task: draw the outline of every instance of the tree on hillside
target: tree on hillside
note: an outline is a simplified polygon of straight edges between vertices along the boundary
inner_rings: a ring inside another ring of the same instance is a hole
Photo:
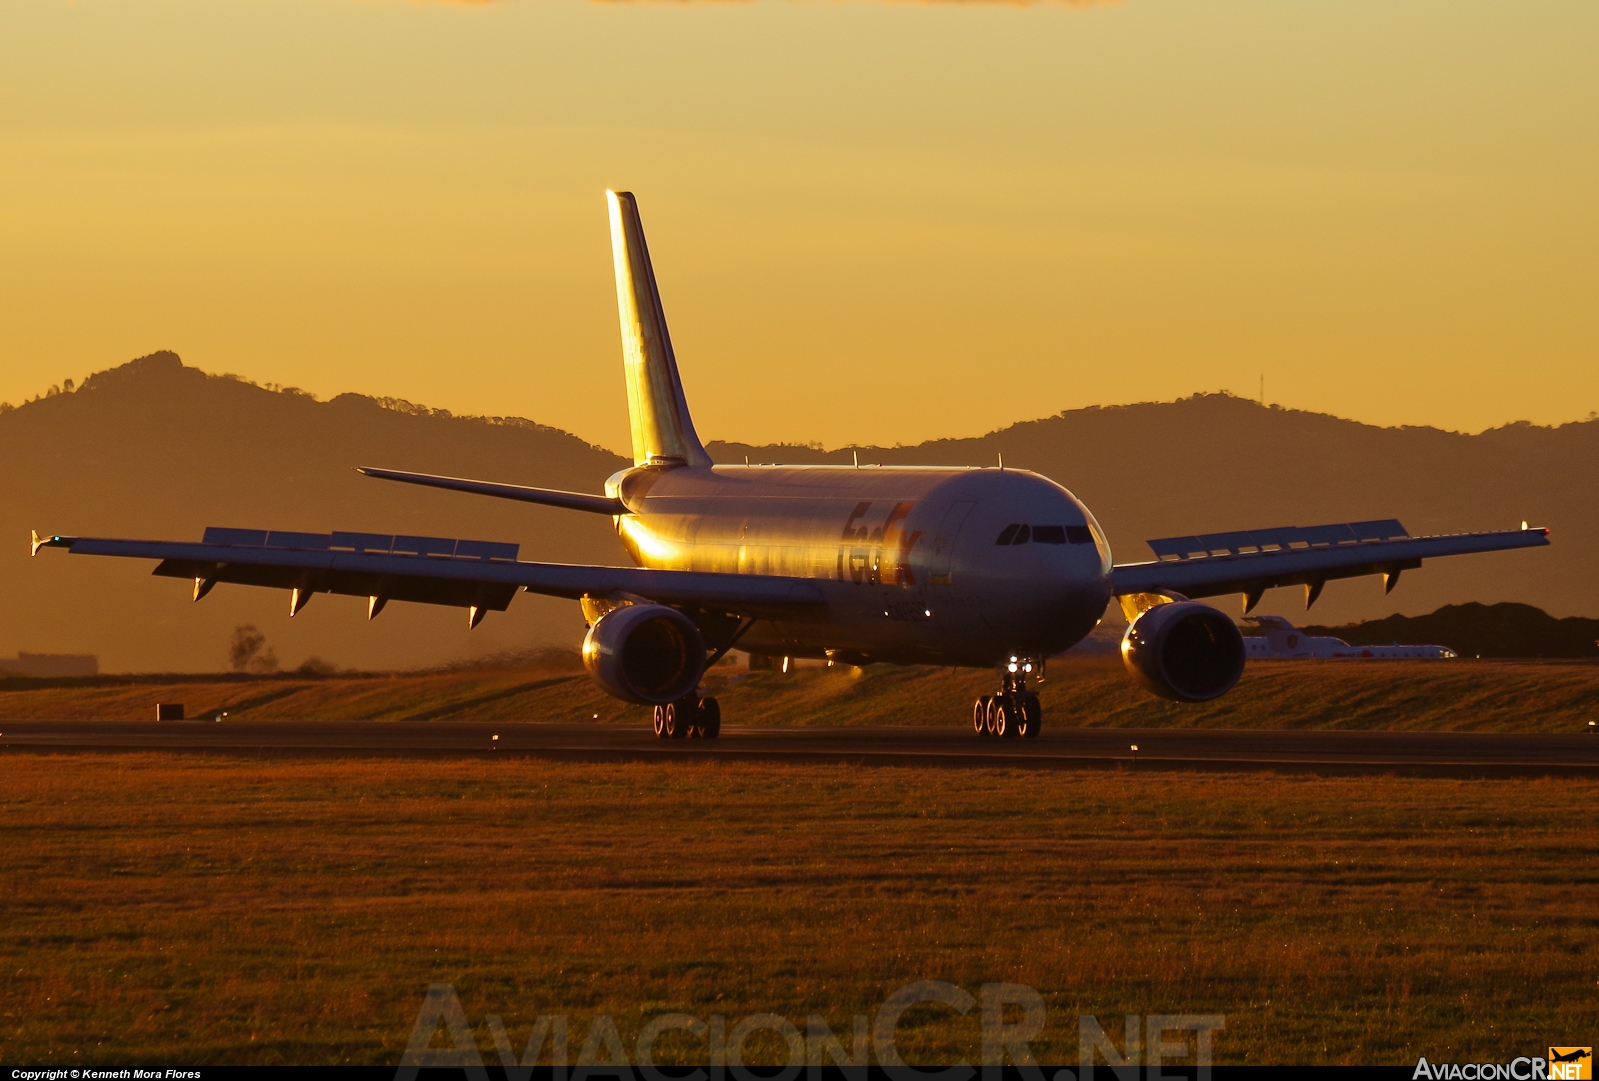
[[[234,671],[263,674],[275,672],[279,666],[274,649],[265,646],[265,636],[252,623],[234,627],[229,646],[229,660]]]
[[[1576,617],[1556,618],[1534,606],[1510,602],[1487,605],[1473,602],[1441,607],[1429,615],[1410,617],[1399,615],[1342,626],[1307,626],[1302,629],[1306,634],[1330,634],[1356,646],[1395,643],[1436,643],[1445,645],[1464,656],[1534,658],[1578,658],[1599,656],[1599,620]]]

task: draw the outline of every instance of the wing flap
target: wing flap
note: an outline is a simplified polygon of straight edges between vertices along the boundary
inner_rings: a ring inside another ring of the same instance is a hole
[[[1330,538],[1313,547],[1289,547],[1241,553],[1229,544],[1229,554],[1205,555],[1115,566],[1114,591],[1118,596],[1175,592],[1191,598],[1239,593],[1256,596],[1265,589],[1297,584],[1315,587],[1322,581],[1381,573],[1395,575],[1402,570],[1416,568],[1427,558],[1546,546],[1550,543],[1547,529],[1538,528],[1507,531],[1377,540],[1348,539],[1346,544]],[[1207,538],[1175,538],[1168,542],[1156,542],[1173,551],[1191,542],[1188,552],[1203,551]],[[1237,538],[1243,534],[1214,534],[1211,538]]]
[[[363,597],[500,611],[505,611],[519,587],[512,584],[397,574],[384,574],[335,567],[319,568],[291,565],[168,559],[157,565],[153,575],[215,582]]]
[[[1186,559],[1259,551],[1285,550],[1298,546],[1310,547],[1359,542],[1408,538],[1409,534],[1398,520],[1389,519],[1308,527],[1279,527],[1268,529],[1154,539],[1146,542],[1158,559]]]

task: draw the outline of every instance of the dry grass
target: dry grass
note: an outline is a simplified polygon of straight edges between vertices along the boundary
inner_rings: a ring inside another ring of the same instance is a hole
[[[1259,662],[1251,664],[1234,692],[1204,706],[1181,705],[1154,698],[1135,686],[1114,658],[1055,661],[1042,691],[1049,725],[1151,727],[1407,729],[1554,732],[1580,731],[1599,714],[1599,663],[1538,661],[1376,662]],[[156,701],[183,701],[193,717],[220,710],[251,719],[404,720],[519,720],[641,722],[643,712],[606,696],[570,664],[549,663],[534,667],[309,678],[285,676],[250,679],[103,678],[95,681],[0,681],[0,718],[152,719]],[[996,687],[990,672],[928,668],[804,668],[788,675],[721,666],[706,680],[731,723],[828,725],[841,724],[967,724],[970,700]]]
[[[1226,1013],[1220,1062],[1500,1061],[1551,1042],[1584,1041],[1599,1020],[1595,957],[1599,955],[1599,783],[1057,773],[703,763],[597,765],[532,761],[262,760],[148,755],[44,757],[0,757],[6,840],[0,851],[1,1054],[10,1064],[396,1062],[430,981],[453,982],[492,1062],[484,1015],[502,1014],[518,1046],[536,1013],[569,1013],[579,1037],[593,1014],[612,1014],[627,1042],[654,1013],[824,1015],[839,1029],[907,980],[1016,981],[1039,987],[1050,1005],[1044,1060],[1074,1060],[1076,1015],[1167,1012]],[[975,1019],[930,1014],[902,1034],[913,1063],[977,1057]]]

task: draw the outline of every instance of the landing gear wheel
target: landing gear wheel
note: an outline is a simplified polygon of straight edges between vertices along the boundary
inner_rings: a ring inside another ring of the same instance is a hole
[[[1014,704],[1003,697],[997,697],[991,715],[993,719],[993,735],[1002,738],[1011,738],[1019,735],[1017,710]]]
[[[700,699],[699,706],[699,722],[697,728],[698,734],[704,738],[714,739],[719,737],[720,727],[720,710],[716,697]]]
[[[1026,738],[1036,738],[1041,730],[1042,712],[1041,703],[1037,695],[1031,692],[1026,692],[1021,696],[1019,716],[1017,726],[1019,735]]]
[[[663,711],[663,730],[666,738],[679,739],[687,737],[696,711],[690,699],[684,701],[672,702],[656,708]]]
[[[989,733],[989,712],[991,707],[992,697],[987,695],[976,698],[973,709],[973,725],[975,733],[980,737],[986,737]]]
[[[667,734],[665,730],[665,713],[666,707],[661,705],[656,705],[653,710],[653,731],[658,738],[667,738]]]
[[[1038,695],[1028,687],[1029,679],[1043,679],[1041,658],[1024,656],[1019,653],[1009,655],[1008,662],[999,666],[999,694],[979,698],[974,710],[974,726],[983,725],[979,730],[981,734],[997,738],[1036,738],[1040,732],[1043,712]]]

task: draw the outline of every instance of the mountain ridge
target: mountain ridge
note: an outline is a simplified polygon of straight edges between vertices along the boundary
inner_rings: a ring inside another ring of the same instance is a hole
[[[1447,603],[1519,601],[1571,616],[1599,611],[1599,584],[1589,569],[1599,557],[1599,419],[1548,427],[1517,422],[1472,435],[1423,426],[1382,427],[1218,393],[1162,402],[1089,407],[1020,422],[980,436],[933,440],[910,447],[824,447],[711,441],[707,448],[719,463],[751,461],[967,465],[1033,469],[1062,483],[1084,500],[1104,525],[1120,563],[1150,559],[1144,539],[1185,533],[1397,517],[1415,534],[1516,527],[1522,519],[1554,528],[1552,549],[1439,561],[1411,573],[1389,598],[1373,580],[1331,583],[1315,612],[1318,623],[1348,623],[1396,609],[1420,615]],[[207,374],[165,350],[93,375],[76,387],[0,411],[0,451],[12,468],[0,475],[0,530],[183,539],[210,525],[440,534],[520,542],[524,559],[625,564],[609,521],[589,515],[380,482],[356,475],[364,464],[591,492],[629,460],[553,426],[519,417],[464,417],[404,401],[349,393],[324,401],[294,388],[261,387],[236,376]],[[150,579],[143,564],[45,553],[25,565],[18,547],[0,547],[0,601],[13,616],[0,631],[0,651],[97,652],[104,670],[203,670],[223,667],[227,634],[237,622],[260,625],[289,667],[308,654],[363,668],[426,665],[512,648],[575,642],[583,627],[573,605],[525,595],[468,636],[461,613],[398,604],[369,627],[354,601],[322,596],[290,622],[284,599],[269,591],[224,587],[195,607],[181,583]],[[1305,620],[1294,590],[1270,592],[1261,609]]]
[[[1352,645],[1443,644],[1464,657],[1517,658],[1599,658],[1599,619],[1572,617],[1557,619],[1530,605],[1505,602],[1489,606],[1474,602],[1444,606],[1434,612],[1416,616],[1394,615],[1339,627],[1311,625],[1301,628],[1304,634],[1337,636]]]

